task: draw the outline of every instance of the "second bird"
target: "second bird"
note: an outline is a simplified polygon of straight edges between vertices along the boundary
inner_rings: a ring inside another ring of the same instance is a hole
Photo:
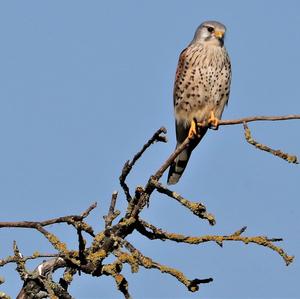
[[[187,48],[181,52],[176,73],[173,96],[174,100],[175,120],[177,147],[189,136],[191,140],[187,148],[181,152],[170,167],[168,177],[168,184],[176,184],[185,170],[192,151],[202,139],[210,125],[217,126],[229,97],[231,77],[231,68],[229,56],[224,46],[224,40],[226,28],[223,24],[215,21],[206,21],[199,26],[196,31],[193,39]],[[203,124],[196,131],[195,122]]]

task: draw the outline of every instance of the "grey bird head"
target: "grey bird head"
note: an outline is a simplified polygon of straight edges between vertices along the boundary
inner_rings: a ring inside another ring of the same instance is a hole
[[[197,43],[211,45],[219,46],[223,46],[226,29],[226,27],[222,24],[216,21],[206,21],[201,24],[197,29],[191,44]]]

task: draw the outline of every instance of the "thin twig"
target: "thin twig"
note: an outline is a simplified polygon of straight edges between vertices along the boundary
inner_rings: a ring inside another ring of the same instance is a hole
[[[28,260],[36,259],[41,258],[58,257],[59,257],[59,254],[55,253],[56,254],[43,254],[38,252],[34,252],[31,256],[26,256],[22,257],[23,261],[25,262]],[[16,256],[9,256],[3,259],[0,259],[0,267],[1,267],[9,263],[16,263],[17,261],[17,260]]]
[[[190,141],[189,137],[188,139],[187,137],[182,144],[175,149],[175,150],[167,159],[163,164],[156,172],[153,176],[157,181],[161,178],[163,174],[168,168],[180,153],[189,145]],[[146,188],[147,190],[147,187]]]
[[[81,214],[82,219],[86,218],[90,213],[91,211],[97,207],[97,202],[94,202],[91,206],[87,208],[88,209]]]
[[[82,230],[79,228],[77,229],[78,239],[78,254],[81,266],[82,265],[87,263],[85,256],[86,241],[83,236],[82,234]]]
[[[131,197],[129,188],[125,181],[132,168],[135,164],[137,161],[150,146],[155,142],[167,142],[167,141],[166,137],[161,134],[166,134],[167,130],[163,127],[159,128],[161,129],[158,129],[137,154],[135,154],[135,155],[131,161],[128,160],[123,167],[122,172],[119,178],[120,184],[122,187],[128,201],[130,201],[132,197]]]
[[[13,247],[14,255],[16,262],[17,266],[16,269],[19,274],[21,279],[24,281],[25,281],[28,276],[28,273],[26,269],[25,264],[23,257],[23,256],[20,251],[17,245],[16,241],[13,242]]]
[[[294,257],[286,254],[283,249],[274,245],[273,242],[281,241],[283,239],[277,238],[273,238],[271,239],[264,236],[258,236],[250,237],[242,236],[242,233],[246,230],[246,226],[241,229],[228,236],[213,235],[195,236],[186,236],[181,234],[173,233],[169,233],[160,229],[159,229],[143,220],[140,219],[139,221],[144,227],[152,230],[151,232],[147,230],[145,235],[144,233],[145,231],[141,229],[138,230],[147,237],[151,239],[169,240],[181,243],[186,243],[196,245],[202,243],[211,242],[215,242],[222,247],[224,241],[237,241],[242,242],[246,244],[252,243],[263,246],[267,247],[276,252],[282,257],[285,262],[287,266],[292,262]]]
[[[112,223],[115,218],[120,214],[120,211],[115,211],[116,202],[118,194],[118,192],[114,191],[112,194],[111,203],[109,208],[108,215],[103,217],[105,221],[105,228],[110,227]]]
[[[141,266],[148,269],[157,269],[162,273],[166,273],[176,278],[176,279],[187,287],[189,291],[194,292],[199,291],[199,284],[208,283],[214,280],[212,278],[202,279],[195,279],[191,280],[187,279],[185,275],[180,271],[176,269],[166,266],[154,261],[150,258],[145,256],[130,243],[124,239],[123,244],[128,250],[132,254],[128,254],[120,251],[116,251],[115,254],[121,262],[126,263],[133,264],[132,267],[136,262]]]
[[[118,260],[111,264],[103,265],[102,270],[102,274],[112,276],[115,280],[118,290],[122,292],[125,298],[126,299],[130,299],[131,297],[128,288],[128,283],[125,277],[120,273],[122,269],[122,263]]]
[[[69,285],[70,285],[73,280],[74,275],[77,273],[77,270],[73,268],[66,267],[64,271],[63,277],[60,278],[59,283],[63,288],[67,290]]]
[[[261,150],[265,151],[274,155],[285,160],[290,163],[299,164],[297,157],[298,156],[292,155],[290,155],[281,151],[282,150],[275,150],[263,144],[259,143],[255,140],[252,138],[250,129],[249,128],[246,123],[243,123],[244,128],[245,132],[245,138],[248,143],[252,145]]]
[[[83,219],[87,217],[91,211],[95,208],[97,204],[95,203],[94,203],[85,211],[80,215],[72,215],[54,218],[52,219],[41,221],[26,221],[4,222],[0,222],[0,228],[7,228],[11,227],[18,228],[33,228],[38,229],[38,227],[43,227],[55,224],[62,223],[66,223],[70,225],[73,225],[77,230],[78,222],[82,223],[80,225],[82,230],[83,230],[92,236],[94,236],[93,230],[89,225],[84,222],[83,223]]]
[[[166,195],[169,197],[174,199],[187,208],[195,215],[202,219],[207,219],[210,225],[215,225],[216,221],[213,215],[209,213],[207,213],[206,208],[202,203],[198,202],[193,202],[186,199],[176,192],[170,190],[157,181],[153,180],[152,182],[154,185],[157,191]]]
[[[219,126],[234,125],[239,124],[243,124],[244,122],[263,121],[280,121],[287,120],[300,119],[300,114],[290,114],[292,115],[280,116],[254,116],[246,117],[238,119],[228,120],[220,120],[218,124]]]

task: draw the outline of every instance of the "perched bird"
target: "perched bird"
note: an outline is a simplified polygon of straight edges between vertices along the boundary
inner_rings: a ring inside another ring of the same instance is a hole
[[[230,91],[231,73],[231,66],[229,57],[224,45],[224,40],[226,28],[223,24],[215,21],[206,21],[199,26],[196,31],[193,39],[186,49],[181,52],[176,73],[173,96],[174,100],[175,120],[177,147],[188,137],[190,138],[189,146],[178,156],[170,167],[168,177],[168,184],[174,184],[178,182],[186,167],[192,151],[202,139],[210,126],[217,127],[225,106],[228,101]]]

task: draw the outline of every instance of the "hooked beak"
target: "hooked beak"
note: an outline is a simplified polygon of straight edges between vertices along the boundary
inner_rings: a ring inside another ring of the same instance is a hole
[[[223,39],[224,35],[224,32],[220,31],[216,31],[214,34],[216,38],[217,37],[219,39]]]

